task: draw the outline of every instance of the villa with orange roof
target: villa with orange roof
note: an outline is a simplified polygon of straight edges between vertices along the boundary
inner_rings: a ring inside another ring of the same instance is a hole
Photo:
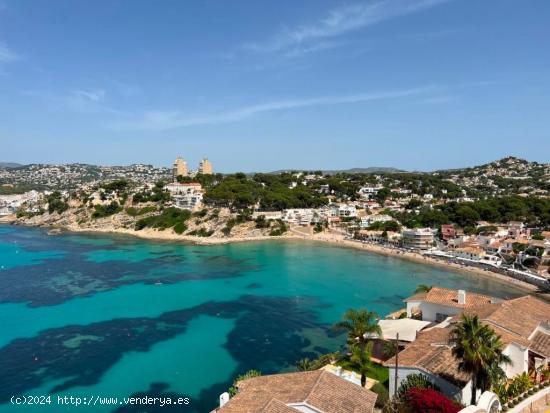
[[[524,372],[534,375],[539,367],[549,364],[550,358],[550,303],[529,295],[509,300],[500,300],[484,295],[464,291],[433,287],[429,292],[416,294],[406,299],[408,317],[414,317],[426,321],[434,321],[432,325],[418,332],[416,340],[409,344],[398,354],[397,381],[398,385],[410,374],[423,373],[445,393],[461,402],[468,403],[471,396],[471,384],[469,376],[459,369],[459,362],[452,353],[450,337],[453,326],[458,322],[461,314],[477,315],[481,322],[491,327],[500,337],[504,345],[504,352],[513,362],[502,367],[507,377],[511,378]],[[390,370],[390,396],[395,393],[396,358],[392,357],[385,364]]]

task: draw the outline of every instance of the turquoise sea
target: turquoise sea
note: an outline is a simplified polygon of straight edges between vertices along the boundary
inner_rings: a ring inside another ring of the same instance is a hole
[[[218,395],[227,389],[235,376],[252,368],[268,373],[292,369],[296,360],[339,349],[345,342],[344,337],[331,331],[330,325],[341,317],[346,309],[364,307],[384,315],[403,307],[402,301],[419,284],[431,284],[483,292],[502,297],[512,297],[522,294],[516,288],[494,281],[355,250],[310,243],[273,241],[216,246],[199,246],[147,241],[126,237],[69,234],[50,236],[42,229],[0,226],[0,412],[208,412],[217,405]],[[147,408],[140,406],[60,406],[55,402],[48,406],[14,406],[9,402],[12,395],[50,395],[86,398],[101,397],[159,396],[188,397],[192,400],[188,406]]]

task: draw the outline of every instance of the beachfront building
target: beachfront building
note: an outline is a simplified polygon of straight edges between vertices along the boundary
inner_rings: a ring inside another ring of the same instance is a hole
[[[182,209],[194,210],[199,208],[202,204],[203,194],[199,192],[195,193],[192,193],[172,196],[172,202],[174,207]]]
[[[288,209],[283,211],[280,217],[283,221],[288,223],[297,225],[306,226],[312,224],[322,223],[328,221],[329,216],[326,210],[324,209],[294,208],[296,209]],[[256,214],[260,215],[264,214],[263,212],[259,212]],[[267,220],[267,214],[266,217]]]
[[[193,210],[198,208],[202,205],[203,193],[201,184],[197,182],[183,183],[175,182],[165,185],[164,189],[170,192],[173,207],[184,209]]]
[[[509,300],[497,300],[488,296],[466,292],[435,287],[427,293],[416,294],[406,300],[407,306],[407,315],[412,316],[419,313],[422,320],[440,322],[419,332],[415,341],[408,345],[398,354],[397,387],[410,374],[424,374],[447,395],[467,405],[471,397],[471,383],[469,375],[459,369],[459,361],[452,353],[450,335],[454,326],[459,320],[460,314],[477,315],[481,322],[489,326],[499,335],[504,346],[504,353],[511,358],[512,363],[501,366],[509,379],[523,372],[535,376],[537,369],[548,364],[550,360],[550,304],[532,296],[525,296]],[[395,394],[395,356],[384,364],[390,368],[390,395]]]
[[[354,413],[372,413],[377,396],[375,393],[347,380],[335,373],[323,370],[269,375],[250,378],[237,383],[238,393],[230,399],[227,393],[220,395],[220,407],[213,412],[220,413],[341,413],[345,412]]]
[[[455,249],[451,252],[455,257],[473,261],[479,261],[485,256],[485,252],[483,248],[476,246],[467,246],[465,247],[460,247]]]
[[[254,211],[252,215],[252,219],[256,219],[261,216],[262,216],[267,220],[279,220],[283,219],[283,212],[281,211]]]
[[[441,226],[441,236],[444,241],[448,241],[455,238],[457,234],[456,230],[453,224],[444,224],[442,225]]]
[[[378,214],[374,215],[368,215],[361,218],[361,225],[360,223],[361,228],[367,228],[371,226],[375,223],[379,222],[383,223],[384,222],[392,221],[393,219],[391,216],[382,214]]]
[[[434,243],[434,231],[429,228],[421,228],[417,229],[404,229],[402,232],[403,247],[421,250],[425,250],[431,248]]]
[[[174,182],[176,182],[178,176],[184,176],[182,177],[188,176],[188,170],[187,163],[183,158],[179,157],[174,161],[173,165],[172,174]]]
[[[38,202],[44,195],[34,190],[32,190],[21,194],[0,195],[0,216],[14,214],[23,204],[27,203],[30,204]]]
[[[213,169],[212,164],[207,158],[203,158],[200,163],[199,165],[198,172],[199,174],[208,175],[212,175],[213,173]]]
[[[438,253],[437,255],[441,257],[446,257],[462,261],[462,262],[467,263],[489,265],[495,267],[500,267],[503,262],[502,258],[498,255],[498,247],[494,244],[490,244],[484,249],[477,245],[468,245],[451,249],[445,252]]]
[[[331,211],[331,216],[336,216],[342,218],[346,217],[349,218],[353,218],[357,217],[357,210],[355,205],[343,204],[333,204],[332,206],[331,204],[332,213]]]

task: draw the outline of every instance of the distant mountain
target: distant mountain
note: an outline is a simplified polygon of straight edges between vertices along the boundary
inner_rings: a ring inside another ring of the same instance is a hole
[[[399,169],[391,167],[368,167],[366,168],[354,168],[338,170],[320,170],[325,174],[332,175],[340,173],[355,174],[360,174],[383,173],[393,173],[406,172],[406,171]],[[305,172],[305,170],[293,169],[288,169],[284,170],[279,170],[271,172],[273,174],[278,174],[286,172],[297,171]],[[307,171],[312,171],[311,169]]]
[[[10,162],[0,162],[0,168],[8,169],[12,168],[16,168],[22,166],[21,164]]]
[[[434,171],[435,174],[455,174],[478,175],[482,174],[496,176],[517,178],[535,175],[547,174],[550,167],[550,163],[543,163],[533,162],[512,156],[509,156],[486,164],[469,167],[448,169]]]

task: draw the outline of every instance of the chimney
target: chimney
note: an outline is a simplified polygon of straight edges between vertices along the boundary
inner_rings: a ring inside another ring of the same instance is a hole
[[[466,291],[464,290],[458,290],[458,296],[457,298],[458,304],[462,305],[466,304]]]
[[[225,392],[220,395],[219,400],[220,408],[222,407],[229,401],[230,397],[229,393],[227,392]]]

